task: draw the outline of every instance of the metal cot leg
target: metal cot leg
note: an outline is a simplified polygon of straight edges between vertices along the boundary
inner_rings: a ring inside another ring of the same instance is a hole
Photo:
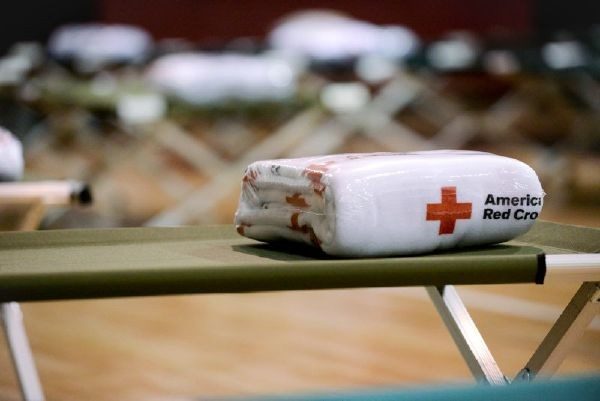
[[[584,282],[581,286],[556,322],[532,356],[522,371],[518,374],[517,379],[530,380],[538,376],[550,376],[557,370],[569,351],[574,345],[596,314],[600,313],[600,287],[598,282]]]
[[[33,358],[26,333],[23,323],[23,316],[19,304],[15,302],[5,303],[0,305],[1,309],[2,324],[15,368],[24,401],[44,401],[45,398],[43,392]]]
[[[458,294],[454,286],[448,285],[441,287],[427,287],[428,293],[459,349],[469,368],[476,379],[480,382],[495,385],[500,385],[507,384],[508,380],[504,376]]]

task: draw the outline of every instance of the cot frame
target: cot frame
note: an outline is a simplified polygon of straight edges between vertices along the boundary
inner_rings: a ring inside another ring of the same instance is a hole
[[[22,231],[31,231],[37,229],[47,208],[54,206],[66,206],[74,203],[79,204],[91,203],[92,199],[91,189],[86,183],[75,180],[56,180],[52,181],[16,182],[0,182],[0,205],[7,204],[18,204],[26,206],[26,210],[16,229]],[[23,321],[23,314],[19,304],[15,302],[0,303],[0,319],[23,399],[28,400],[44,400],[44,395]]]

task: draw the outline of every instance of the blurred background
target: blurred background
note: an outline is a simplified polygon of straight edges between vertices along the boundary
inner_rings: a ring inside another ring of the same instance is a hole
[[[0,123],[23,143],[25,159],[24,180],[71,179],[89,183],[96,198],[91,207],[49,210],[42,227],[165,225],[232,222],[243,168],[253,160],[346,152],[401,151],[447,148],[487,150],[526,161],[537,171],[548,194],[544,218],[555,218],[560,210],[570,222],[589,222],[599,195],[600,105],[600,30],[597,10],[593,2],[510,1],[495,5],[472,1],[420,1],[371,3],[358,1],[301,2],[283,1],[267,7],[260,2],[166,1],[63,1],[44,4],[25,0],[0,17]]]
[[[23,165],[0,176],[33,183],[64,179],[88,184],[94,201],[85,206],[64,202],[36,211],[40,229],[232,223],[244,167],[255,160],[348,152],[407,151],[434,149],[467,149],[488,151],[520,159],[535,168],[547,193],[542,219],[600,227],[600,9],[594,2],[514,0],[500,2],[421,0],[368,2],[359,0],[293,1],[94,0],[41,2],[21,0],[0,15],[0,126],[12,133],[22,148]],[[190,297],[164,297],[159,299],[42,303],[26,306],[33,345],[50,399],[126,399],[184,397],[202,394],[253,394],[354,385],[418,383],[427,380],[451,381],[469,378],[450,342],[437,350],[439,370],[432,373],[429,366],[393,370],[390,354],[400,358],[431,347],[417,341],[427,334],[445,336],[431,327],[436,318],[421,295],[365,290],[360,297],[342,291],[320,292],[307,307],[298,294]],[[549,299],[536,290],[485,289],[493,294],[559,306],[573,289],[559,287]],[[566,370],[600,369],[598,326]],[[505,346],[519,341],[527,352],[551,321],[524,322],[504,316],[508,325],[524,325],[533,335],[532,341],[501,336],[495,341]],[[280,343],[258,345],[230,334],[254,326],[258,337],[281,333]],[[382,334],[368,334],[365,328],[384,314],[409,321],[409,326],[380,327]],[[23,212],[0,202],[0,227],[15,230],[14,214]],[[191,352],[201,342],[223,349],[213,358]],[[304,359],[279,360],[288,348],[304,349]],[[397,343],[386,332],[400,330],[414,336]],[[9,399],[17,399],[9,377],[0,384]],[[157,340],[136,348],[139,332]],[[503,362],[516,371],[520,356]],[[207,364],[212,375],[191,374]],[[200,311],[213,323],[190,319]],[[340,329],[354,333],[338,344]],[[312,334],[326,342],[301,343]],[[320,320],[313,317],[312,308],[325,310]],[[189,334],[188,323],[202,333]],[[404,304],[401,312],[390,305]]]

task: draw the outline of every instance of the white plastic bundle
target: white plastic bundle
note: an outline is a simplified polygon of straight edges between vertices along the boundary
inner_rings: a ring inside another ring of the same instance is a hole
[[[86,24],[71,24],[60,27],[51,35],[48,46],[50,54],[57,58],[72,60],[78,68],[85,72],[92,71],[113,63],[139,63],[145,59],[152,48],[152,39],[148,33],[142,29],[134,26],[126,25],[90,23]]]
[[[527,165],[517,160],[481,152],[455,151],[432,151],[428,152],[400,153],[349,154],[317,157],[259,161],[250,165],[244,175],[239,206],[235,216],[235,223],[240,234],[262,241],[292,240],[314,245],[331,255],[359,257],[374,256],[420,254],[444,249],[497,243],[509,240],[527,231],[539,216],[545,195],[535,172]]]
[[[19,140],[7,130],[1,127],[0,128],[0,181],[15,181],[22,178],[24,167],[24,163],[22,146]]]
[[[155,61],[148,70],[146,76],[149,81],[169,95],[174,96],[193,104],[203,105],[228,101],[277,101],[284,100],[293,96],[296,90],[296,72],[286,61],[272,57],[259,55],[187,53],[179,53],[164,56]]]
[[[385,56],[391,59],[400,59],[411,53],[418,47],[419,41],[415,34],[404,26],[379,26],[347,17],[338,13],[327,11],[307,11],[290,16],[275,27],[269,35],[269,43],[275,49],[286,52],[299,54],[316,61],[333,61],[344,60],[362,56],[373,55]]]

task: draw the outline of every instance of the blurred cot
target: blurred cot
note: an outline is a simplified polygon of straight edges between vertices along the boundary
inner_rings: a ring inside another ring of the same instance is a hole
[[[206,48],[201,44],[172,41],[154,41],[142,28],[122,25],[85,24],[60,27],[53,35],[44,52],[34,45],[15,47],[0,62],[0,102],[11,105],[11,116],[19,116],[18,132],[26,149],[26,176],[36,179],[51,170],[57,178],[71,178],[91,182],[97,196],[93,211],[73,219],[58,215],[48,228],[70,225],[168,225],[231,222],[239,194],[239,180],[246,166],[255,160],[349,152],[391,151],[396,152],[442,149],[474,149],[491,151],[524,160],[537,171],[553,202],[588,201],[600,193],[598,178],[588,172],[597,170],[600,145],[599,34],[594,30],[585,39],[562,35],[543,43],[519,43],[481,38],[467,32],[450,32],[447,36],[426,42],[405,26],[379,26],[328,10],[309,10],[281,18],[257,46]]]

